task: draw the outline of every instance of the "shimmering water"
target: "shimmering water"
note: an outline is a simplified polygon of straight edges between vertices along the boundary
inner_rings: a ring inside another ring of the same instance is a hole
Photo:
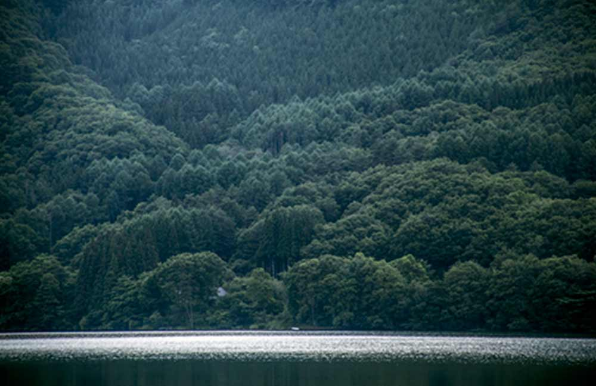
[[[451,385],[523,385],[527,384],[548,385],[568,384],[575,385],[595,385],[595,339],[428,336],[372,332],[144,332],[140,333],[99,333],[9,334],[0,335],[0,371],[3,384],[159,384],[279,385],[356,385],[399,384],[422,385],[436,384]]]

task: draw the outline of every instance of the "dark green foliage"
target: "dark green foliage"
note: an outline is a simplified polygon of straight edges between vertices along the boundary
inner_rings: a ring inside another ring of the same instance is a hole
[[[569,332],[592,333],[595,328],[595,6],[593,2],[510,0],[506,2],[353,0],[217,1],[167,0],[122,1],[10,0],[0,4],[0,330],[209,328],[286,328],[293,325],[355,329],[472,330]]]
[[[116,280],[106,296],[107,300],[97,309],[91,311],[78,323],[82,329],[112,329],[127,330],[139,328],[183,328],[192,329],[208,325],[209,317],[213,310],[218,287],[228,276],[225,262],[213,253],[204,252],[195,254],[186,253],[173,256],[152,270],[144,272],[136,281],[128,276],[122,276]]]
[[[203,324],[198,318],[196,314],[201,316],[207,314],[215,296],[217,288],[222,282],[226,273],[226,265],[216,254],[208,253],[191,254],[187,253],[172,257],[157,267],[150,275],[149,281],[155,281],[160,291],[160,302],[165,304],[164,312],[173,327],[183,326],[192,329]]]
[[[365,329],[485,330],[519,331],[580,332],[592,330],[593,319],[589,311],[575,308],[573,303],[593,308],[595,293],[595,265],[574,257],[554,257],[544,260],[531,256],[512,258],[499,258],[487,269],[472,261],[456,263],[440,278],[430,280],[425,267],[409,256],[387,263],[358,254],[352,258],[326,256],[297,263],[284,277],[288,288],[290,312],[296,321],[309,325],[342,328]]]
[[[67,267],[62,266],[54,256],[41,255],[29,262],[23,262],[13,266],[10,270],[1,273],[0,282],[1,312],[0,327],[4,330],[47,330],[70,329],[74,327],[73,316],[68,312],[67,307],[72,304],[74,293],[74,286],[75,274]]]
[[[575,257],[565,257],[540,260],[533,256],[501,259],[496,266],[491,269],[491,285],[488,289],[489,305],[491,315],[490,326],[495,329],[525,330],[538,329],[554,331],[590,330],[595,322],[590,315],[594,308],[590,302],[594,302],[595,282],[595,263],[590,264]],[[591,310],[571,309],[568,301],[577,298]]]
[[[211,318],[216,326],[226,328],[277,329],[283,324],[291,322],[286,320],[285,307],[286,298],[285,289],[282,283],[274,279],[267,273],[262,268],[252,270],[246,277],[236,277],[225,286],[227,294],[219,299],[216,310]]]
[[[263,218],[259,220],[250,228],[239,235],[239,255],[243,258],[255,260],[256,264],[263,267],[273,275],[285,270],[300,258],[300,249],[313,239],[315,226],[324,222],[322,214],[318,209],[305,205],[298,206],[278,208],[264,213]]]
[[[223,257],[231,256],[234,243],[234,224],[222,211],[210,208],[200,210],[196,209],[162,208],[133,218],[106,228],[96,237],[86,244],[77,258],[80,268],[77,286],[78,292],[78,307],[86,311],[91,307],[98,307],[106,301],[118,277],[123,275],[134,276],[153,269],[160,263],[166,261],[170,257],[181,253],[211,251]]]

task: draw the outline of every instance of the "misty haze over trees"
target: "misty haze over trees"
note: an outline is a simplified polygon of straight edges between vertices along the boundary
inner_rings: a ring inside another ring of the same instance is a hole
[[[350,329],[532,331],[592,333],[595,329],[595,2],[580,0],[515,0],[497,1],[453,0],[202,0],[2,0],[0,12],[0,330],[114,330],[176,328],[287,328],[293,326]]]

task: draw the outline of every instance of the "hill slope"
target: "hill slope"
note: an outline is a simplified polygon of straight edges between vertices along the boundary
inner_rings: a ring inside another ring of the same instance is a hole
[[[589,332],[594,329],[595,268],[595,6],[592,2],[512,1],[498,5],[468,1],[384,1],[288,2],[96,1],[75,2],[8,2],[1,6],[2,44],[0,195],[1,199],[0,328],[9,330],[70,329],[127,329],[173,327],[287,327],[290,323],[365,329],[470,329]],[[223,297],[213,297],[219,285],[229,292]]]

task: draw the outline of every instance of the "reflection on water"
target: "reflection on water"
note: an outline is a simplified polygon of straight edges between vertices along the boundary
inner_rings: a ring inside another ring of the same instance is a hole
[[[145,332],[141,333],[49,334],[0,334],[0,368],[4,384],[170,384],[266,385],[270,384],[293,385],[328,384],[344,385],[361,384],[408,384],[415,385],[438,384],[595,384],[595,339],[417,336],[385,333],[331,332],[258,333],[238,332]]]

